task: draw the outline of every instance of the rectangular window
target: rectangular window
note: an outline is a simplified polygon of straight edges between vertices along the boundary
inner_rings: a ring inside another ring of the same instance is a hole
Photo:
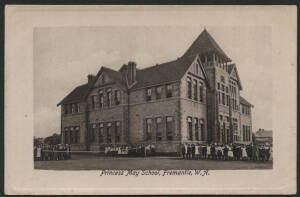
[[[203,86],[201,82],[199,85],[199,96],[200,102],[203,102],[204,101],[203,96]]]
[[[229,106],[230,106],[230,99],[229,95],[226,95],[226,105]]]
[[[199,130],[198,125],[199,127],[198,123],[199,125],[198,120],[198,118],[194,118],[195,132],[195,140],[198,141],[199,141]]]
[[[96,126],[97,128],[96,124],[91,124],[91,128],[89,134],[89,142],[91,143],[95,142],[96,130]]]
[[[99,143],[103,143],[104,141],[104,127],[103,123],[100,123],[99,126],[99,134],[98,132],[99,136],[98,137]]]
[[[107,130],[106,128],[107,136],[107,143],[111,143],[112,142],[111,133],[111,123],[107,123]]]
[[[187,119],[187,125],[189,137],[188,139],[191,140],[193,140],[192,125],[192,119],[193,118],[189,117]]]
[[[72,126],[70,129],[70,144],[73,144],[74,141],[73,140],[74,136],[73,138],[74,134],[73,136],[73,130],[74,130]]]
[[[71,114],[72,112],[72,104],[68,104],[68,113]]]
[[[226,93],[228,93],[228,87],[226,87]]]
[[[222,104],[225,105],[225,93],[222,93]]]
[[[120,123],[121,122],[116,122],[115,129],[115,141],[116,143],[120,143],[121,134]]]
[[[225,91],[225,88],[223,84],[222,85],[222,91]]]
[[[63,110],[64,110],[64,114],[68,114],[68,106],[66,105],[64,105]]]
[[[172,136],[174,129],[174,122],[173,117],[167,117],[167,123],[166,127],[167,133],[167,140],[172,140],[173,138],[173,134]]]
[[[156,87],[156,99],[161,99],[162,87]]]
[[[107,105],[108,107],[111,106],[111,99],[112,95],[111,88],[107,89]]]
[[[75,104],[71,104],[72,108],[72,114],[75,113]]]
[[[95,106],[96,102],[96,96],[91,96],[92,104],[92,109],[95,109],[96,105]]]
[[[219,91],[220,89],[220,83],[217,83],[217,87]]]
[[[169,98],[173,96],[172,93],[172,89],[173,89],[171,84],[168,84],[167,87],[167,93],[166,97]]]
[[[80,131],[78,126],[74,129],[76,130],[75,135],[75,142],[76,144],[79,143],[80,139]]]
[[[104,104],[104,95],[102,90],[100,90],[99,93],[99,108],[103,108]]]
[[[194,89],[194,100],[197,101],[198,99],[197,86],[197,80],[195,80],[193,81]]]
[[[218,102],[220,105],[221,101],[221,95],[219,94],[221,94],[219,90],[218,92]]]
[[[151,100],[151,97],[152,93],[151,88],[147,88],[149,89],[146,89],[146,100],[149,101]]]
[[[188,98],[191,99],[192,99],[192,87],[191,78],[188,77],[187,79],[188,89]]]
[[[205,140],[204,137],[205,139],[204,135],[204,131],[205,133],[204,128],[204,122],[202,118],[200,121],[200,129],[201,139],[199,140],[204,141]]]
[[[157,127],[156,135],[156,139],[157,141],[161,141],[162,140],[163,126],[162,122],[162,118],[158,117],[160,118],[156,118],[156,129]]]
[[[75,112],[78,113],[79,111],[79,104],[77,102],[75,105]]]
[[[69,130],[66,126],[65,131],[65,144],[70,144],[70,138],[69,134]]]
[[[219,115],[219,120],[222,121],[223,121],[223,116],[221,115]]]
[[[121,92],[119,90],[115,90],[115,105],[119,105],[121,102]]]
[[[151,136],[152,132],[151,130],[152,126],[152,119],[146,119],[146,138],[147,140],[151,140]]]

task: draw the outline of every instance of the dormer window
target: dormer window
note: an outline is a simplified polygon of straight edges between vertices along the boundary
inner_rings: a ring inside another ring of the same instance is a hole
[[[162,87],[157,87],[156,90],[156,99],[161,99],[161,97]]]
[[[166,97],[168,98],[172,97],[172,86],[173,85],[169,84],[167,86],[167,92],[165,93],[167,93]]]
[[[151,101],[151,97],[152,93],[151,88],[147,88],[149,89],[146,89],[146,99],[147,101]]]

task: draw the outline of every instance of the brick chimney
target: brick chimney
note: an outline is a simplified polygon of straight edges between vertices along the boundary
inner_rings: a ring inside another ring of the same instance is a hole
[[[90,84],[95,80],[96,76],[91,74],[89,74],[88,77],[88,84]]]
[[[128,61],[127,76],[128,84],[129,86],[133,84],[136,80],[136,63],[131,61],[129,63]]]
[[[134,82],[135,84],[136,78],[136,63],[131,61],[126,65],[125,63],[120,69],[119,72],[121,73],[123,80],[127,82],[128,86],[131,86]]]

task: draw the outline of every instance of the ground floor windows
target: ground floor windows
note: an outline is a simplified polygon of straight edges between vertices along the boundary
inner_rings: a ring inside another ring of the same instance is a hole
[[[73,126],[71,127],[65,127],[63,133],[62,133],[64,137],[64,143],[67,144],[78,144],[80,141],[80,127],[78,126]]]
[[[174,127],[174,121],[173,117],[167,117],[166,129],[167,131],[167,140],[172,140],[173,138],[173,133],[175,128]]]
[[[104,125],[105,124],[101,123],[99,125],[99,131],[98,136],[99,134],[98,139],[99,143],[103,143],[104,141]]]
[[[243,136],[243,141],[251,141],[251,135],[250,126],[243,125],[243,130],[242,128]]]
[[[152,119],[146,119],[146,140],[151,140],[152,128]]]
[[[115,141],[116,143],[120,143],[121,133],[120,126],[120,122],[116,122],[115,125]]]
[[[161,117],[157,117],[145,118],[144,121],[144,134],[145,138],[143,138],[147,141],[153,140],[158,141],[162,141],[167,140],[169,141],[174,140],[175,126],[175,120],[173,116],[163,116]]]
[[[120,143],[121,141],[122,132],[121,121],[116,121],[112,122],[95,123],[91,124],[90,124],[88,132],[88,141],[90,144],[95,143]]]
[[[107,139],[107,143],[111,143],[112,142],[111,129],[111,123],[108,123],[107,126],[106,133]]]
[[[188,139],[191,140],[193,140],[193,132],[192,129],[193,131],[192,126],[192,118],[190,117],[188,117],[187,120],[188,135]]]
[[[195,132],[195,140],[198,141],[199,141],[199,131],[198,118],[194,118]]]
[[[156,118],[156,139],[157,141],[161,141],[162,139],[163,126],[162,122],[162,118],[158,117],[160,118]]]

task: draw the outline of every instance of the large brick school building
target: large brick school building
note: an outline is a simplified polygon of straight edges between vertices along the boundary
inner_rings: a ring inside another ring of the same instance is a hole
[[[242,85],[236,66],[205,29],[181,57],[173,61],[142,69],[134,62],[125,63],[118,71],[102,66],[96,75],[89,75],[87,83],[77,87],[58,104],[61,108],[61,133],[63,143],[71,144],[73,150],[99,150],[100,145],[115,144],[155,144],[157,152],[176,152],[179,142],[202,143],[208,143],[217,142],[226,144],[235,142],[242,143],[251,143],[252,132],[251,111],[252,106],[247,100],[240,96]]]

